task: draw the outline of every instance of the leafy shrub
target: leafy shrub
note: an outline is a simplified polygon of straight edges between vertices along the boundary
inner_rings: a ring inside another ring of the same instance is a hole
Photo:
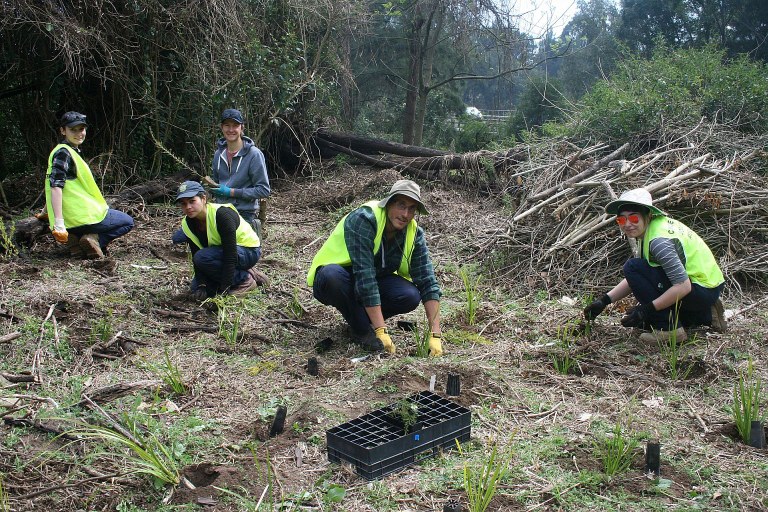
[[[702,118],[713,121],[730,123],[741,131],[760,133],[768,131],[768,69],[765,64],[751,62],[745,57],[727,60],[723,51],[711,48],[668,51],[662,46],[650,61],[636,56],[627,58],[609,79],[598,83],[583,97],[574,121],[568,127],[569,134],[584,138],[593,137],[616,142],[633,136],[652,133],[665,123],[695,124]]]

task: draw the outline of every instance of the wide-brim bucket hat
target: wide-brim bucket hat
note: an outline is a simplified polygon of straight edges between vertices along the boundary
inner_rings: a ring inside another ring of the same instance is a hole
[[[418,209],[421,214],[428,214],[428,212],[420,197],[420,189],[419,185],[412,181],[403,179],[395,182],[391,188],[389,193],[386,198],[382,199],[378,204],[379,207],[386,207],[387,203],[396,195],[402,195],[410,198],[414,200],[419,204]]]
[[[633,189],[623,192],[619,198],[608,203],[605,207],[606,213],[615,215],[625,209],[624,205],[635,205],[644,207],[650,210],[653,214],[662,215],[666,215],[666,213],[652,204],[652,197],[649,191],[643,188]]]

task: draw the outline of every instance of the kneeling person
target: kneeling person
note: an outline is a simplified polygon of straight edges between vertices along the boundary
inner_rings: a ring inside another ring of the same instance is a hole
[[[441,292],[437,282],[422,228],[418,227],[414,218],[416,211],[426,214],[427,210],[421,201],[419,185],[409,180],[399,180],[392,187],[388,196],[384,200],[365,203],[342,219],[313,259],[306,282],[313,288],[314,297],[324,304],[336,307],[348,324],[355,342],[370,350],[384,350],[393,354],[396,350],[385,326],[385,318],[414,310],[422,301],[431,332],[429,343],[430,355],[442,356],[439,304]]]
[[[123,212],[109,208],[101,193],[88,165],[80,154],[80,146],[85,140],[87,128],[86,116],[77,112],[67,112],[60,119],[60,130],[63,140],[50,152],[45,189],[47,215],[54,238],[61,243],[66,243],[72,257],[100,258],[104,256],[107,246],[111,241],[128,233],[134,226],[133,218]]]
[[[191,291],[194,298],[201,301],[220,293],[243,294],[261,285],[266,284],[266,276],[254,268],[261,255],[260,240],[250,224],[241,218],[232,204],[216,204],[208,203],[208,197],[202,185],[193,181],[185,181],[180,186],[175,200],[185,215],[181,223],[181,230],[186,236],[193,257],[194,277],[191,283]]]

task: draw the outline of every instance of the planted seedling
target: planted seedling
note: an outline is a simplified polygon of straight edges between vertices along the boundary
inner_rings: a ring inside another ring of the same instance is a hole
[[[486,512],[497,490],[499,483],[506,475],[508,471],[508,465],[511,459],[511,453],[499,453],[497,443],[494,442],[489,456],[478,465],[474,466],[465,462],[463,470],[463,484],[467,497],[470,512]],[[458,440],[456,442],[460,455],[465,455]]]
[[[464,288],[466,302],[465,307],[465,318],[468,325],[475,325],[477,318],[477,312],[479,308],[480,298],[478,290],[478,286],[480,282],[480,276],[471,276],[466,266],[459,267],[459,272]]]
[[[749,444],[750,440],[752,422],[757,421],[761,422],[765,420],[765,415],[761,416],[759,411],[762,389],[762,384],[758,376],[755,375],[753,362],[751,357],[748,362],[746,371],[740,371],[738,381],[734,386],[733,397],[733,402],[731,409],[734,420],[740,436],[743,442]]]
[[[408,398],[403,398],[395,403],[392,409],[387,413],[387,417],[395,424],[402,427],[404,435],[412,431],[415,430],[418,422],[418,404],[407,399]]]
[[[9,261],[15,259],[19,253],[18,248],[14,242],[15,234],[15,225],[11,221],[7,228],[5,222],[0,221],[0,260],[5,261]]]
[[[578,326],[570,323],[558,327],[557,336],[558,334],[557,351],[550,354],[555,370],[562,375],[572,374],[574,369],[578,366],[578,359],[573,355],[572,351],[577,333]]]
[[[612,476],[625,471],[630,467],[632,460],[634,451],[637,446],[637,441],[624,433],[620,424],[616,424],[611,432],[604,435],[594,442],[594,452],[596,456],[602,463],[604,472],[607,476]]]
[[[659,350],[667,364],[670,376],[673,380],[686,379],[695,365],[692,364],[683,365],[683,347],[689,344],[695,344],[696,340],[695,336],[689,343],[677,339],[677,323],[674,321],[673,329],[669,331],[669,339],[658,341]],[[675,317],[677,317],[677,311],[679,308],[679,303],[675,304]]]
[[[425,324],[424,328],[421,328],[417,325],[411,330],[412,336],[416,350],[416,357],[420,357],[425,358],[429,356],[429,341],[431,334],[429,326]]]
[[[167,347],[164,351],[163,365],[158,368],[161,378],[166,385],[170,387],[173,392],[177,395],[183,395],[187,393],[187,388],[184,382],[180,371],[178,367],[171,359]]]

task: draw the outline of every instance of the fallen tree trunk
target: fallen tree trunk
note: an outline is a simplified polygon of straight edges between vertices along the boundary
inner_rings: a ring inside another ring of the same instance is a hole
[[[425,157],[442,156],[450,153],[434,149],[391,142],[386,140],[354,135],[354,134],[330,132],[323,130],[319,130],[315,133],[318,138],[363,154],[376,154],[385,153],[408,157]]]
[[[397,145],[415,150],[419,149],[423,150],[422,154],[433,153],[439,153],[439,155],[414,157],[399,161],[391,158],[371,156],[355,148],[371,151],[372,146],[363,141],[372,141],[377,139],[361,138],[355,138],[347,134],[348,145],[344,146],[321,137],[315,138],[318,145],[335,151],[349,155],[363,162],[382,168],[393,168],[397,170],[410,173],[422,178],[434,179],[439,178],[441,171],[468,169],[477,170],[484,169],[486,161],[492,164],[494,171],[499,171],[528,160],[528,152],[526,147],[518,147],[503,151],[494,152],[481,150],[476,152],[459,154],[453,154],[441,152],[427,148],[419,148],[412,146]],[[386,144],[395,144],[380,140],[377,146],[382,151]]]

